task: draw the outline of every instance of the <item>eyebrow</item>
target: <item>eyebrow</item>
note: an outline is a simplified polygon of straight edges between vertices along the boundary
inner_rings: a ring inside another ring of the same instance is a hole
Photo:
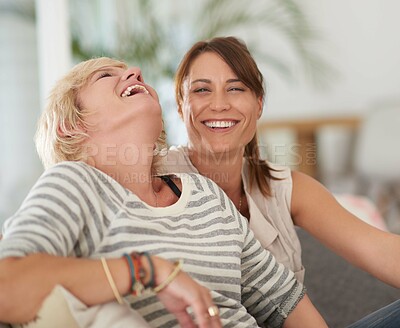
[[[98,71],[107,70],[116,70],[123,69],[123,67],[119,66],[109,65],[111,66],[104,66],[98,69]]]
[[[114,65],[116,66],[113,65],[109,66],[104,66],[100,68],[96,69],[97,70],[93,73],[104,71],[115,71],[113,72],[118,71],[123,70],[123,71],[127,69],[129,67],[125,67]]]
[[[93,71],[90,75],[90,79],[91,79],[98,73],[102,71],[104,71],[108,69],[107,67],[101,67],[103,68],[99,68]]]
[[[206,83],[211,83],[213,82],[209,79],[205,79],[201,78],[202,79],[197,79],[191,82],[193,83],[190,84],[193,84],[201,82]],[[244,82],[240,79],[230,79],[226,80],[226,83],[230,83],[239,82],[243,83]]]
[[[117,67],[111,66],[105,66],[100,68],[99,68],[95,70],[92,74],[93,75],[94,75],[99,72],[113,70],[115,70],[113,69]]]

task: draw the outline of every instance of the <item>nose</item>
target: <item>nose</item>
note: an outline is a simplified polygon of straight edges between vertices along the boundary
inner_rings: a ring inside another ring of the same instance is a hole
[[[131,78],[134,78],[141,82],[144,82],[142,75],[142,73],[139,67],[130,67],[132,68],[128,68],[124,73],[122,77],[122,80],[127,80]]]
[[[230,109],[231,107],[229,102],[225,94],[220,92],[221,93],[214,93],[214,94],[211,100],[210,106],[211,110],[216,111],[225,111]]]

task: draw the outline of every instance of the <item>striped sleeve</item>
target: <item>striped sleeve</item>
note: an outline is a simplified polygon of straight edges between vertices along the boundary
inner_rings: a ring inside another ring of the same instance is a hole
[[[272,254],[263,248],[252,232],[248,227],[247,221],[242,217],[243,225],[245,232],[245,243],[241,259],[242,267],[242,303],[257,321],[259,325],[271,327],[281,327],[284,321],[297,304],[303,297],[305,293],[305,289],[302,284],[297,281],[294,274],[283,265],[277,262]]]
[[[281,327],[287,317],[294,309],[305,294],[305,289],[303,285],[298,282],[293,272],[288,269],[282,264],[277,262],[274,256],[268,251],[264,249],[260,243],[255,237],[253,232],[249,227],[248,220],[238,212],[235,206],[225,193],[221,192],[219,197],[229,211],[237,220],[238,227],[241,231],[241,237],[243,242],[241,256],[241,303],[256,320],[259,326],[276,327]]]
[[[0,244],[0,258],[15,256],[23,256],[30,253],[43,252],[51,254],[65,256],[73,254],[79,256],[89,252],[95,243],[93,239],[98,239],[99,223],[102,217],[97,198],[97,193],[91,180],[89,167],[75,162],[62,162],[44,172],[30,192],[17,213],[6,221],[3,228],[4,239]]]

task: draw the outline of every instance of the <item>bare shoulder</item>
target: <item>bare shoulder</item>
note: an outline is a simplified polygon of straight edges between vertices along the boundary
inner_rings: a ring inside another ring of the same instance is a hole
[[[310,220],[311,217],[316,217],[317,213],[322,214],[327,214],[328,212],[341,211],[342,208],[328,189],[315,179],[303,173],[295,171],[292,171],[292,180],[293,186],[291,204],[291,213],[294,221],[298,226],[303,226],[305,220]]]
[[[293,198],[295,198],[295,203],[297,198],[302,200],[313,199],[323,197],[327,197],[334,200],[333,196],[328,189],[315,179],[301,172],[295,171],[291,171],[292,180],[293,186]]]

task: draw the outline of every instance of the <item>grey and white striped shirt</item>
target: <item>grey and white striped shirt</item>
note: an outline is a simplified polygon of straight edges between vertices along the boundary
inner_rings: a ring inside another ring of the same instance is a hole
[[[0,243],[0,258],[12,256],[23,256],[30,253],[43,252],[56,255],[95,258],[102,256],[113,258],[132,251],[145,251],[171,260],[184,259],[183,269],[200,283],[212,290],[213,301],[220,308],[223,327],[254,327],[260,326],[280,327],[285,319],[304,295],[304,288],[295,278],[293,273],[277,262],[271,254],[262,248],[248,227],[247,220],[241,216],[224,192],[212,181],[198,174],[177,174],[182,182],[182,195],[176,203],[166,208],[154,208],[143,202],[135,195],[106,174],[82,162],[64,162],[56,165],[45,172],[34,186],[16,214],[5,222],[3,229],[4,238]],[[153,327],[176,327],[177,323],[172,315],[168,313],[155,295],[147,295],[133,299],[132,305]]]

